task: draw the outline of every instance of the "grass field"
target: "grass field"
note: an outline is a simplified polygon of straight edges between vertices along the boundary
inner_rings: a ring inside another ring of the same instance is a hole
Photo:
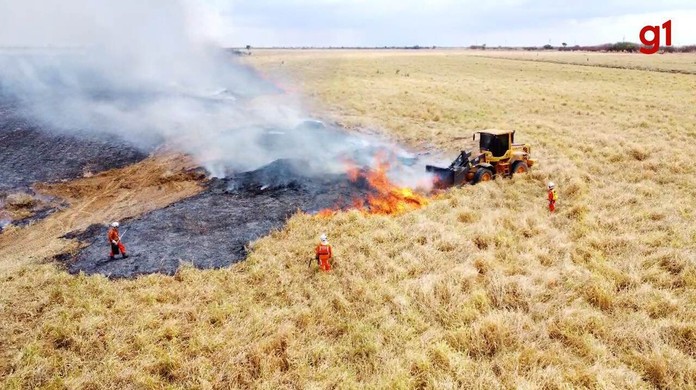
[[[645,55],[633,53],[576,52],[542,51],[489,51],[474,51],[469,54],[497,58],[503,58],[527,61],[539,61],[566,64],[575,64],[589,66],[650,70],[665,72],[673,72],[689,74],[696,74],[696,56],[692,53],[680,53]]]
[[[74,207],[14,234],[26,238],[20,251],[7,236],[0,237],[0,387],[7,388],[435,388],[695,388],[696,384],[696,175],[696,76],[691,75],[483,57],[455,51],[258,51],[245,59],[298,96],[312,113],[358,131],[376,131],[419,150],[442,151],[453,157],[459,148],[472,148],[471,131],[488,128],[517,128],[517,140],[530,143],[538,165],[529,175],[449,191],[422,209],[395,217],[343,212],[329,218],[296,214],[285,228],[255,242],[249,260],[228,269],[202,271],[186,267],[173,277],[153,275],[132,280],[110,281],[102,277],[70,276],[26,247],[34,245],[40,255],[45,238],[55,245],[71,245],[44,232],[31,242],[31,232],[67,217],[80,218]],[[335,270],[326,275],[306,268],[317,236],[326,230],[336,253]],[[559,194],[558,212],[550,216],[545,207],[545,182],[555,180]],[[100,218],[119,218],[127,211],[100,204]],[[145,210],[152,194],[130,197],[128,205]],[[181,197],[196,191],[193,182],[171,183]],[[657,63],[670,60],[668,55],[649,57]]]

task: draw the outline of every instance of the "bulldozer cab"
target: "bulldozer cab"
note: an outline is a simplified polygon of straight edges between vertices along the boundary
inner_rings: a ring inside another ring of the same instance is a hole
[[[514,141],[514,131],[501,131],[493,130],[489,131],[476,132],[473,136],[474,141],[479,133],[479,148],[481,153],[486,152],[490,152],[493,157],[498,158],[504,157],[511,148]]]

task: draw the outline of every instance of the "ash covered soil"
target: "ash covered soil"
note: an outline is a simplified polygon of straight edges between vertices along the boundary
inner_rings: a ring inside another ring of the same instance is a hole
[[[19,189],[26,189],[35,182],[50,182],[81,177],[88,172],[95,173],[109,169],[122,167],[144,159],[147,154],[135,148],[120,138],[94,132],[81,131],[69,132],[59,132],[28,120],[21,113],[17,103],[5,98],[0,97],[0,192],[8,192]]]
[[[36,194],[31,187],[35,182],[52,182],[81,177],[89,173],[93,174],[110,169],[123,167],[147,158],[147,154],[135,148],[120,138],[101,133],[84,131],[62,132],[28,120],[21,110],[17,102],[5,97],[0,96],[0,234],[9,222],[20,227],[47,216],[66,205],[59,199]],[[14,205],[10,200],[16,194],[22,194],[30,200]]]
[[[70,233],[65,238],[76,238],[87,245],[75,255],[60,255],[59,259],[64,261],[70,273],[102,274],[112,278],[132,277],[143,274],[157,273],[174,274],[183,262],[191,263],[198,268],[220,268],[242,260],[246,257],[248,244],[275,229],[282,227],[287,219],[296,211],[313,212],[332,207],[349,206],[351,201],[357,197],[365,197],[369,192],[369,186],[363,181],[352,182],[346,175],[311,176],[304,173],[304,163],[294,160],[278,160],[257,170],[243,173],[227,179],[213,179],[203,193],[133,219],[122,221],[120,230],[129,258],[123,259],[117,255],[115,260],[108,260],[109,247],[106,238],[107,226],[93,225],[81,232]]]

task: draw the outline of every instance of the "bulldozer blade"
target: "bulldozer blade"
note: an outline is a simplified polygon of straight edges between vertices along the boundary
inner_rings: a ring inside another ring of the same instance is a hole
[[[426,165],[426,172],[432,173],[435,178],[435,186],[440,188],[449,187],[454,185],[454,173],[451,169],[438,167],[430,165]]]

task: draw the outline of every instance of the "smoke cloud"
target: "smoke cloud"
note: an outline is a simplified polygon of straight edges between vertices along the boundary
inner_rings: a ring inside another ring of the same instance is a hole
[[[400,155],[400,149],[375,139],[353,135],[308,120],[298,103],[239,61],[231,52],[222,49],[206,36],[206,23],[211,22],[203,8],[184,1],[156,0],[147,1],[123,0],[118,2],[81,0],[12,2],[0,0],[0,45],[5,45],[0,50],[0,94],[20,102],[26,116],[58,131],[100,131],[146,150],[164,143],[192,155],[215,176],[257,168],[279,158],[309,159],[308,169],[316,168],[317,172],[342,169],[342,159],[349,158],[368,163],[376,150],[384,146]],[[414,168],[397,165],[394,170],[398,183],[422,178],[422,167]]]

